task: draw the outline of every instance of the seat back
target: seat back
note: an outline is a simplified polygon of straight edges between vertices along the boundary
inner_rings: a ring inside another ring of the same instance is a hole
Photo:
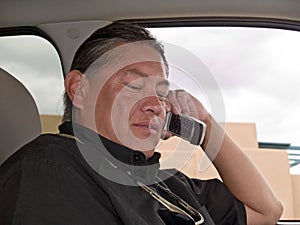
[[[0,165],[13,153],[23,145],[39,135],[41,132],[41,124],[37,107],[33,98],[29,92],[24,86],[21,82],[4,70],[5,69],[0,68],[0,122],[1,126],[0,131]]]

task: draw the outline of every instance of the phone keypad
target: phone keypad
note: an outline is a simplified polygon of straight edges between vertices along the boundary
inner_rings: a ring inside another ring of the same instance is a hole
[[[191,133],[194,125],[193,121],[188,119],[184,117],[180,117],[179,115],[173,115],[172,120],[171,124],[170,122],[170,128],[169,126],[170,131],[171,131],[185,139],[188,139],[188,141],[191,137]]]

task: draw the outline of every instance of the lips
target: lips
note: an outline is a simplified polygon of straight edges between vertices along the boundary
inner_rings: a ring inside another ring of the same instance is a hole
[[[159,128],[159,125],[156,123],[150,122],[148,126],[148,128],[157,132]]]
[[[159,129],[159,125],[155,122],[151,121],[144,121],[135,123],[131,124],[135,127],[136,127],[147,132],[152,132],[150,133],[154,132],[157,133]]]

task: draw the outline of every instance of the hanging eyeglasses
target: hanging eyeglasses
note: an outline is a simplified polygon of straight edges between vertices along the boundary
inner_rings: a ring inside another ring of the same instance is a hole
[[[157,191],[151,188],[131,175],[131,173],[123,171],[125,174],[141,188],[147,192],[151,196],[164,206],[166,208],[158,209],[158,214],[163,221],[164,221],[166,225],[202,225],[200,224],[207,225],[216,225],[211,218],[205,207],[200,207],[201,213],[195,209],[182,199],[170,191],[169,189],[165,188],[158,183],[157,182],[157,187],[164,192],[171,198],[176,201],[178,205],[180,205],[183,209],[180,208],[169,201],[162,196],[157,193]],[[120,169],[106,158],[105,159],[114,169]]]
[[[196,210],[183,200],[173,193],[166,189],[164,189],[170,197],[177,201],[178,204],[183,207],[186,211],[183,210],[177,206],[173,204],[160,195],[155,191],[146,185],[139,181],[136,181],[137,185],[143,189],[150,195],[159,202],[170,211],[168,212],[164,211],[166,210],[160,209],[158,213],[165,222],[171,220],[175,222],[176,220],[177,224],[182,224],[182,222],[187,225],[199,225],[204,223],[204,217]],[[173,218],[170,218],[170,214],[168,213],[172,213]]]

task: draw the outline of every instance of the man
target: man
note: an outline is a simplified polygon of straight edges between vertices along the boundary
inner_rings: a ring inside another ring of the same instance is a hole
[[[255,167],[234,142],[225,133],[222,141],[219,134],[223,134],[223,130],[214,120],[198,100],[183,90],[170,91],[168,87],[168,66],[162,46],[143,28],[123,23],[114,23],[98,30],[87,39],[76,52],[71,68],[65,79],[65,105],[64,122],[59,128],[61,133],[42,135],[19,150],[1,167],[0,174],[1,199],[0,210],[0,224],[123,224],[134,225],[149,224],[153,225],[170,224],[275,224],[282,212],[282,207]],[[168,138],[170,133],[162,134],[166,114],[169,110],[175,114],[188,114],[206,123],[207,129],[202,147],[211,158],[224,181],[191,179],[176,170],[159,170],[159,155],[154,149],[161,137]],[[211,157],[217,152],[216,158]]]

